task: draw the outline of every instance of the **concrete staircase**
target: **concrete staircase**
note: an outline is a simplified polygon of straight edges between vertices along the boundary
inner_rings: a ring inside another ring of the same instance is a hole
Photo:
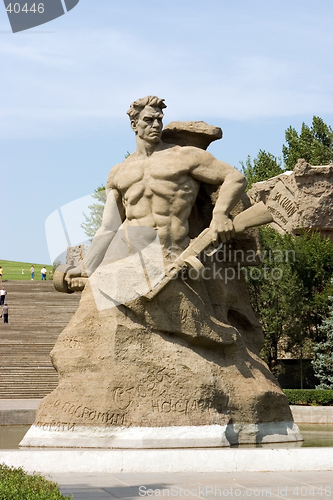
[[[0,399],[22,399],[41,398],[48,394],[57,386],[58,376],[52,365],[49,354],[62,330],[68,323],[77,308],[81,294],[63,294],[55,291],[52,281],[7,281],[2,284],[7,292],[6,301],[10,309],[9,324],[4,324],[0,318]]]

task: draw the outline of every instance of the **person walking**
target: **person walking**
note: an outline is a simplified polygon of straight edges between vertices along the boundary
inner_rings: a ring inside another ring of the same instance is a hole
[[[2,310],[2,315],[4,320],[4,324],[5,323],[9,324],[8,317],[10,313],[8,306],[8,305],[9,304],[5,303]]]
[[[34,278],[34,274],[35,270],[34,272],[34,266],[31,266],[30,273],[31,271],[31,280],[35,279]]]
[[[41,280],[46,280],[46,277],[47,271],[45,267],[45,265],[41,270]]]
[[[2,289],[0,291],[0,307],[1,305],[3,306],[5,302],[5,297],[7,294],[7,293],[4,287],[2,287]]]
[[[3,269],[0,265],[0,282],[2,282],[3,274]]]

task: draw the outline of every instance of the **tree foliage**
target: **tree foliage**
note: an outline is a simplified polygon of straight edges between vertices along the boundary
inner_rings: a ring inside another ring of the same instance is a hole
[[[324,121],[319,117],[314,116],[311,128],[303,122],[300,134],[293,128],[289,127],[285,133],[285,139],[288,145],[283,145],[282,151],[283,155],[284,163],[286,170],[293,170],[299,158],[303,158],[312,165],[323,165],[333,162],[333,131],[331,127],[324,123]]]
[[[262,150],[259,150],[257,157],[251,163],[251,157],[248,155],[245,166],[243,162],[240,162],[242,166],[242,172],[247,179],[248,183],[247,189],[250,189],[253,183],[261,181],[266,180],[279,174],[283,172],[281,165],[281,160],[270,153]]]
[[[103,184],[97,188],[91,196],[97,201],[88,207],[90,211],[88,215],[83,213],[85,220],[81,225],[84,230],[85,234],[92,240],[95,234],[102,224],[102,220],[104,208],[106,201],[106,190]],[[130,156],[130,152],[128,151],[126,152],[125,159]]]
[[[88,215],[83,213],[85,220],[81,225],[84,230],[85,234],[92,240],[96,232],[102,224],[102,218],[105,204],[106,200],[106,196],[105,185],[100,185],[91,196],[96,200],[96,202],[88,206],[90,212]]]
[[[261,353],[274,372],[280,348],[295,356],[312,355],[318,342],[317,360],[320,353],[326,352],[329,347],[333,350],[332,341],[325,329],[319,326],[327,316],[330,305],[329,297],[333,291],[333,286],[330,280],[333,273],[333,247],[330,240],[321,238],[320,234],[305,233],[297,237],[290,235],[281,235],[269,228],[260,228],[261,244],[264,256],[263,263],[259,266],[260,274],[246,272],[252,305],[263,327],[266,342]],[[333,131],[321,118],[314,116],[311,127],[303,123],[300,134],[290,126],[285,132],[286,143],[282,148],[284,163],[282,167],[280,159],[261,149],[252,163],[249,155],[244,165],[241,161],[243,174],[248,178],[248,188],[254,183],[266,180],[288,170],[293,170],[299,158],[303,158],[312,165],[327,164],[333,162]],[[332,331],[333,329],[333,311],[332,313]]]
[[[261,264],[256,272],[251,272],[249,268],[246,273],[252,306],[263,327],[265,342],[261,355],[273,370],[277,363],[279,348],[299,357],[301,348],[312,352],[313,343],[321,340],[322,334],[318,326],[327,315],[329,304],[329,297],[333,291],[333,286],[330,279],[333,274],[333,247],[329,239],[322,239],[318,233],[305,233],[297,237],[288,234],[282,235],[271,228],[260,228],[260,234],[263,257]]]
[[[280,158],[275,156],[270,153],[260,149],[257,157],[252,160],[248,154],[245,164],[241,160],[242,172],[248,180],[248,190],[254,183],[266,180],[288,170],[293,170],[299,158],[303,158],[312,165],[323,165],[333,162],[333,129],[328,125],[319,117],[313,116],[311,128],[303,122],[300,134],[294,128],[290,127],[285,131],[285,138],[286,144],[282,146],[283,166]]]
[[[333,389],[333,304],[333,297],[330,296],[329,299],[331,303],[329,307],[329,314],[320,327],[319,330],[323,338],[315,347],[314,345],[315,358],[312,362],[315,374],[320,383],[315,389]]]

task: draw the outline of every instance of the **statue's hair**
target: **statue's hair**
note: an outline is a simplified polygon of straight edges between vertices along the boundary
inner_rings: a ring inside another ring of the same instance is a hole
[[[156,107],[160,108],[161,110],[167,107],[164,102],[164,99],[159,98],[156,96],[146,96],[146,97],[139,99],[135,101],[130,105],[130,109],[127,112],[131,121],[133,120],[137,120],[141,111],[147,106]]]

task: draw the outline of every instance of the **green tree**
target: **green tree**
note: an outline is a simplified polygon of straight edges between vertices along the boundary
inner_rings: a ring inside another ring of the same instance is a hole
[[[252,305],[257,316],[262,323],[265,339],[262,355],[273,371],[277,364],[279,348],[298,357],[301,350],[308,355],[312,353],[314,343],[321,340],[322,336],[318,326],[327,315],[329,304],[329,297],[333,292],[333,286],[330,279],[333,273],[333,247],[329,239],[322,239],[319,234],[305,233],[297,237],[287,234],[283,236],[271,228],[260,228],[260,235],[263,258],[261,265],[254,271],[249,268],[245,271],[247,278]]]
[[[333,131],[331,127],[325,124],[323,120],[319,117],[314,116],[311,127],[308,126],[303,122],[300,135],[295,129],[291,127],[288,128],[285,133],[285,139],[288,145],[283,145],[282,149],[284,162],[286,170],[293,170],[299,158],[303,158],[312,165],[321,165],[333,162]]]
[[[324,339],[314,347],[315,358],[312,362],[315,374],[320,383],[315,389],[333,389],[333,305],[332,307],[333,297],[329,297],[331,303],[328,317],[323,322],[319,329]]]
[[[281,160],[270,153],[262,150],[260,150],[256,158],[254,158],[252,165],[251,158],[248,154],[248,156],[244,166],[244,162],[240,162],[242,166],[242,172],[247,179],[248,183],[247,189],[250,189],[253,183],[261,181],[266,180],[279,174],[283,172],[281,165]]]
[[[277,369],[278,352],[282,339],[290,339],[300,335],[301,327],[298,312],[303,290],[302,285],[292,267],[294,257],[292,245],[288,244],[289,235],[283,236],[270,228],[261,228],[260,233],[262,256],[262,262],[256,269],[250,268],[244,271],[246,276],[252,306],[263,327],[265,342],[261,354],[273,372]]]
[[[102,223],[102,219],[104,208],[106,201],[106,194],[105,185],[100,185],[91,196],[97,201],[88,207],[90,211],[88,215],[83,213],[85,220],[81,225],[84,230],[85,234],[92,240],[95,234],[100,227]],[[125,159],[130,156],[130,153],[127,151]]]
[[[312,233],[307,232],[297,237],[289,236],[292,240],[295,253],[295,258],[293,264],[293,268],[303,285],[303,302],[302,313],[304,334],[306,338],[312,338],[314,342],[320,341],[322,337],[319,326],[327,316],[329,310],[330,302],[329,298],[333,293],[333,286],[331,280],[333,273],[333,246],[329,238],[322,238],[319,232]]]
[[[102,218],[105,204],[106,200],[106,196],[105,185],[100,185],[91,196],[96,200],[96,202],[88,206],[90,212],[88,215],[84,213],[85,222],[82,223],[81,226],[84,230],[85,234],[92,240],[96,232],[102,224]]]

